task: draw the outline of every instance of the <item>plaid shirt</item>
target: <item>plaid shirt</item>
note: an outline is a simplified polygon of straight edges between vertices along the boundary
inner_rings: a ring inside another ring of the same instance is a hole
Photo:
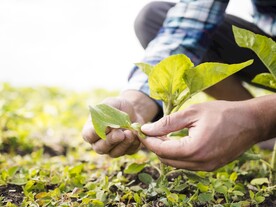
[[[163,25],[155,39],[150,42],[145,51],[145,58],[141,61],[153,65],[155,65],[163,59],[174,54],[184,54],[188,56],[195,65],[199,64],[211,41],[211,37],[217,26],[222,20],[229,1],[225,0],[180,0],[175,6],[170,9],[163,24]],[[276,22],[275,9],[276,1],[268,0],[251,0],[254,4],[254,12],[253,16],[255,24],[263,30],[267,35],[276,36]],[[129,76],[129,80],[126,89],[135,89],[149,95],[149,89],[146,75],[141,70],[134,66]]]

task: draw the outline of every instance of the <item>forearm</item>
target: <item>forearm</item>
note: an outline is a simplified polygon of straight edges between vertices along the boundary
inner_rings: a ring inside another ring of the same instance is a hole
[[[135,111],[138,114],[142,117],[145,123],[153,120],[154,117],[158,114],[159,110],[159,108],[155,102],[150,97],[143,93],[137,90],[132,90],[128,89],[130,90],[125,90],[120,93],[120,96],[128,101],[133,104]]]
[[[253,108],[253,112],[256,116],[257,121],[258,121],[262,136],[259,141],[263,141],[276,137],[276,106],[275,108],[276,102],[276,94],[271,94],[273,95],[268,95],[256,98],[255,98],[249,101],[251,102]]]

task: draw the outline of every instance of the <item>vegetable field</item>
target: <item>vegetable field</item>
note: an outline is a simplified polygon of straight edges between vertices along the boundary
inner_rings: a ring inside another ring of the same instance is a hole
[[[224,167],[214,172],[195,172],[175,169],[168,167],[160,185],[160,163],[156,156],[144,149],[134,155],[129,155],[114,159],[104,155],[99,155],[92,151],[90,145],[83,141],[81,137],[81,129],[89,114],[88,105],[98,104],[103,98],[117,95],[117,91],[108,91],[101,89],[84,92],[78,92],[52,87],[15,87],[7,83],[0,83],[0,90],[0,206],[62,206],[66,207],[81,206],[101,207],[106,206],[130,207],[139,206],[166,206],[223,207],[276,206],[276,187],[269,182],[270,172],[271,151],[261,150],[258,146],[254,146],[252,150],[235,161]],[[203,93],[199,93],[186,104],[188,104],[209,100]],[[261,95],[265,91],[253,89],[257,95]]]

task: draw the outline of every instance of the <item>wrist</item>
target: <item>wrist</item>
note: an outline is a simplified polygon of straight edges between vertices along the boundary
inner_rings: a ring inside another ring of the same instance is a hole
[[[137,90],[125,90],[120,93],[120,97],[125,99],[126,100],[131,103],[134,109],[136,114],[140,116],[144,123],[141,124],[143,124],[153,120],[155,116],[159,113],[159,108],[158,106],[153,99],[152,99],[147,95]]]
[[[276,106],[275,108],[276,100],[276,94],[272,94],[274,95],[268,95],[252,99],[251,99],[253,107],[252,114],[253,112],[257,123],[257,129],[259,132],[259,140],[257,141],[263,141],[271,139],[275,137],[276,137]]]

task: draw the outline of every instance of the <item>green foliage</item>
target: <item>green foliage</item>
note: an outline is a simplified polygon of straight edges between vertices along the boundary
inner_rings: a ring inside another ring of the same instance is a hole
[[[268,73],[261,73],[254,77],[255,78],[251,81],[254,83],[260,84],[264,86],[269,88],[276,89],[276,79],[272,74]]]
[[[236,42],[240,47],[244,47],[250,49],[256,53],[256,54],[259,58],[264,64],[270,72],[271,73],[266,73],[258,74],[251,82],[256,83],[264,86],[269,88],[276,89],[276,44],[272,39],[262,35],[256,34],[250,31],[233,26],[233,30]]]
[[[275,188],[275,186],[267,187],[270,183],[266,177],[261,177],[252,179],[248,186],[254,186],[252,187],[259,190],[261,185],[263,191],[256,193],[249,188],[241,183],[237,182],[239,177],[244,175],[244,172],[234,171],[234,164],[226,166],[224,171],[219,171],[213,174],[215,177],[205,174],[181,170],[180,173],[183,177],[177,177],[173,184],[168,181],[168,176],[179,171],[165,166],[161,164],[161,168],[158,169],[159,177],[155,180],[150,174],[143,172],[145,165],[131,164],[123,171],[127,174],[138,174],[139,181],[148,186],[146,194],[153,195],[160,194],[166,196],[160,200],[165,206],[179,206],[184,204],[191,206],[204,204],[208,206],[247,206],[251,204],[258,205],[264,202]],[[227,77],[252,64],[254,60],[250,60],[239,64],[204,63],[195,67],[188,57],[184,55],[172,55],[154,66],[144,63],[135,64],[147,75],[150,89],[150,96],[155,99],[163,101],[164,107],[164,115],[169,114],[179,110],[180,107],[190,98],[196,94],[219,82]],[[97,114],[91,112],[92,118],[103,120],[93,125],[97,133],[97,128],[101,128],[101,132],[97,134],[104,136],[107,125],[111,128],[114,123],[116,127],[129,129],[131,125],[128,117],[124,114],[119,114],[111,113],[107,110]],[[236,162],[243,165],[250,160],[259,161],[265,163],[268,168],[267,171],[271,171],[271,166],[258,155],[250,153],[244,153]],[[244,45],[240,40],[242,35],[247,36],[247,40],[253,41],[252,34],[248,35],[238,30],[234,30],[238,33],[236,40],[239,41],[240,46]],[[266,78],[266,85],[274,85],[267,73],[256,78],[257,81]],[[104,114],[109,112],[111,116],[118,115],[120,121],[112,123],[113,119],[107,120],[108,114]],[[194,189],[189,188],[189,192],[193,191],[189,198],[179,192],[187,190],[188,186],[194,186]],[[135,193],[134,200],[140,205],[144,199],[138,196],[142,194]],[[271,61],[266,65],[270,65],[273,61],[261,52],[257,54],[264,58],[264,62]],[[187,133],[186,129],[178,132],[169,134],[171,136],[179,135]],[[180,182],[184,177],[187,177],[189,185]],[[247,47],[255,48],[254,44],[251,45],[246,43]],[[243,200],[246,194],[251,198]],[[125,118],[127,121],[127,125],[122,122]],[[265,39],[258,37],[258,40],[265,41]],[[130,198],[130,194],[126,194],[126,197]],[[104,123],[111,121],[108,125]],[[231,169],[229,174],[227,168]],[[98,123],[101,127],[96,126]]]
[[[136,63],[137,66],[148,75],[148,79],[150,90],[150,96],[155,99],[164,101],[164,114],[169,114],[179,109],[189,98],[215,84],[236,72],[253,63],[253,60],[238,64],[232,64],[232,65],[217,63],[204,63],[194,67],[194,65],[186,55],[182,54],[173,55],[161,61],[161,62],[154,66],[144,63]],[[127,114],[114,108],[104,104],[99,104],[90,108],[93,126],[96,132],[102,139],[106,139],[106,131],[108,127],[113,128],[122,128],[137,131],[140,137],[145,137],[141,132],[139,123],[135,123],[132,126],[130,119]]]
[[[253,63],[253,60],[250,60],[243,63],[238,64],[234,64],[228,65],[230,64],[214,63],[203,63],[195,67],[190,69],[185,72],[184,77],[185,82],[188,86],[191,95],[193,95],[208,88],[209,87],[219,82],[229,76],[250,65]]]
[[[276,43],[270,38],[266,37],[262,35],[256,34],[248,30],[239,28],[235,26],[233,26],[233,31],[236,43],[241,47],[249,48],[250,49],[254,51],[260,59],[265,65],[274,77],[276,77],[276,66],[275,68],[276,62]]]
[[[197,207],[201,206],[212,207],[220,207],[273,206],[276,199],[276,186],[271,184],[268,178],[271,173],[269,162],[271,153],[254,147],[251,153],[247,153],[238,159],[214,172],[194,172],[183,170],[178,170],[168,167],[163,175],[160,170],[160,162],[152,153],[141,150],[137,154],[114,159],[94,153],[88,144],[84,143],[79,133],[87,117],[87,105],[97,105],[104,97],[116,96],[118,92],[109,92],[101,89],[83,93],[50,87],[14,87],[8,84],[1,84],[0,90],[0,206],[24,207],[35,206],[49,207],[54,206],[86,207],[125,206],[147,207],[152,206]],[[179,100],[184,100],[189,84],[182,92],[171,85],[170,87]],[[139,64],[149,76],[156,66]],[[131,128],[139,133],[140,125],[132,122]],[[196,92],[205,86],[193,86],[189,83],[192,90]],[[188,132],[184,130],[171,135],[181,136]],[[193,103],[203,100],[195,98]],[[162,67],[167,68],[166,61]],[[193,67],[184,71],[197,69]],[[161,175],[163,179],[161,183],[160,179]],[[175,78],[176,82],[181,80]]]
[[[146,163],[139,164],[135,163],[133,163],[129,165],[124,171],[125,174],[136,174],[140,172],[145,168],[146,164]]]
[[[169,114],[176,111],[190,98],[196,94],[221,81],[227,77],[252,64],[253,60],[238,64],[231,64],[233,65],[218,63],[203,63],[195,67],[191,61],[186,55],[182,54],[177,54],[166,58],[156,65],[152,66],[144,63],[135,64],[148,75],[148,79],[150,91],[150,96],[155,99],[163,101],[164,105],[164,113]]]
[[[148,74],[148,79],[150,91],[150,96],[155,99],[163,101],[166,106],[170,106],[174,107],[178,105],[181,100],[178,100],[181,98],[181,94],[187,87],[183,80],[183,76],[186,70],[194,66],[188,57],[182,54],[177,55],[173,55],[163,60],[159,63],[152,67],[151,71],[145,73]],[[137,66],[141,67],[141,64],[137,64]],[[146,67],[142,67],[144,72]]]
[[[212,173],[205,172],[175,171],[171,167],[165,175],[166,181],[163,186],[159,181],[160,171],[160,162],[153,153],[141,151],[134,155],[114,159],[107,156],[99,155],[92,151],[90,146],[81,139],[80,134],[81,129],[87,118],[87,105],[99,103],[103,99],[112,95],[117,96],[116,92],[110,92],[102,90],[89,91],[85,93],[75,92],[57,88],[38,87],[30,88],[13,87],[4,83],[5,90],[1,92],[0,100],[6,103],[6,108],[1,108],[2,112],[1,123],[8,123],[5,128],[1,128],[1,140],[10,138],[7,134],[11,130],[17,142],[13,151],[6,141],[0,144],[3,150],[0,155],[0,206],[18,206],[22,207],[39,206],[45,207],[58,206],[82,207],[107,206],[195,206],[238,206],[269,206],[274,198],[273,193],[276,187],[268,186],[267,181],[261,182],[263,178],[268,177],[270,172],[267,166],[259,159],[254,159],[250,162],[236,161]],[[17,152],[18,147],[25,145],[31,147],[24,151]],[[260,151],[265,160],[269,160],[269,154],[264,151]],[[26,113],[34,115],[22,118],[22,105]],[[9,117],[13,111],[13,117],[21,117],[17,119]],[[15,101],[14,97],[18,97]]]

